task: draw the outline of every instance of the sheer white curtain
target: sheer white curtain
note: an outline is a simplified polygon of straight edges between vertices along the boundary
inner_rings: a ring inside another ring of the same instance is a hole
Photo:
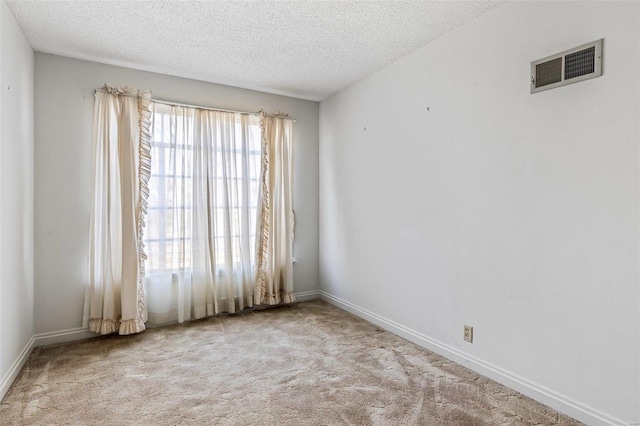
[[[94,201],[91,220],[91,281],[85,306],[84,324],[93,332],[104,334],[118,331],[122,334],[136,333],[145,330],[146,313],[143,286],[145,252],[142,239],[150,165],[149,151],[150,93],[128,88],[113,88],[105,85],[102,90],[95,93],[93,132],[94,146]]]
[[[293,120],[285,116],[270,116],[262,112],[261,117],[263,161],[260,200],[261,208],[259,212],[260,238],[257,250],[257,261],[258,265],[255,298],[255,304],[294,303],[292,249],[294,226],[293,203]]]
[[[199,318],[222,312],[233,312],[253,306],[255,282],[255,254],[261,166],[261,136],[258,116],[214,111],[188,107],[166,105],[153,102],[152,146],[152,175],[149,183],[150,193],[145,245],[148,253],[146,280],[147,300],[150,324],[160,324]]]

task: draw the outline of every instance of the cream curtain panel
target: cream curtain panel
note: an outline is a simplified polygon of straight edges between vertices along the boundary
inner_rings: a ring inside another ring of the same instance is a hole
[[[294,303],[292,249],[294,224],[292,190],[293,184],[293,120],[283,115],[270,116],[261,111],[261,121],[263,160],[260,199],[260,210],[258,220],[260,225],[257,252],[257,266],[255,300],[256,304]]]
[[[145,329],[146,311],[143,285],[145,253],[142,238],[148,191],[147,184],[150,174],[150,93],[128,88],[113,88],[106,85],[95,94],[93,130],[94,148],[94,201],[91,220],[90,288],[85,309],[85,325],[93,332],[104,334],[116,332],[123,335],[141,332]]]
[[[254,305],[255,255],[259,185],[261,164],[259,116],[153,103],[151,192],[146,239],[148,251],[146,286],[148,296],[149,324],[161,324],[200,318],[223,312],[232,313]]]

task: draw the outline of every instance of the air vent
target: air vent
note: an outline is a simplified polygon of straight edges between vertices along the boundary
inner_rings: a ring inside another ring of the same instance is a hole
[[[536,93],[542,91],[601,76],[602,72],[602,39],[535,61],[531,63],[531,93]]]

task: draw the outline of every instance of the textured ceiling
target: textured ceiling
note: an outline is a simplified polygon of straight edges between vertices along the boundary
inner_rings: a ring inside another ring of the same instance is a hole
[[[161,1],[77,1],[6,1],[34,50],[53,54],[105,63],[319,101],[352,84],[465,23],[498,6],[501,2],[485,1]]]

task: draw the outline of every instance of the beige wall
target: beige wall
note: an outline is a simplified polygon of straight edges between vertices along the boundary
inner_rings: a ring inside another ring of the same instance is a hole
[[[35,54],[35,83],[36,87],[35,110],[35,260],[35,333],[59,332],[80,328],[82,319],[84,291],[89,279],[88,260],[92,170],[91,137],[94,90],[105,83],[115,86],[126,85],[151,91],[156,99],[242,111],[286,111],[297,120],[294,126],[295,185],[294,190],[294,208],[296,212],[296,238],[293,255],[299,260],[294,266],[294,289],[297,293],[317,290],[318,260],[318,103],[225,86],[40,53]]]

